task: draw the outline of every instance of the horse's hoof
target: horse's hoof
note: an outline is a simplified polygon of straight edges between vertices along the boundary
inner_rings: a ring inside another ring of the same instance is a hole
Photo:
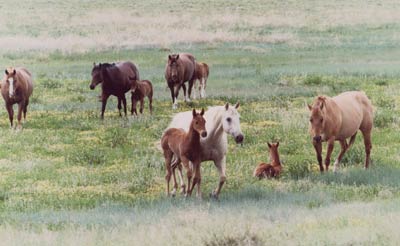
[[[219,201],[219,196],[214,192],[216,191],[212,191],[210,194],[210,198],[215,199],[213,200]]]

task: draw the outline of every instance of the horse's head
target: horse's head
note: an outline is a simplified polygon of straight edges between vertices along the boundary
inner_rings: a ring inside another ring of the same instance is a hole
[[[317,142],[318,143],[322,141],[323,140],[321,135],[323,131],[325,124],[325,110],[324,110],[326,101],[325,103],[326,98],[322,96],[320,96],[314,101],[313,105],[307,105],[310,112],[310,120],[309,118],[310,126],[310,134],[312,135],[313,141]]]
[[[234,106],[229,106],[229,103],[226,103],[225,108],[226,109],[223,115],[222,123],[224,131],[227,133],[232,135],[237,143],[242,143],[244,139],[244,135],[241,131],[240,122],[240,115],[237,110],[239,107],[239,103],[238,103]]]
[[[138,81],[133,77],[129,76],[130,85],[130,89],[133,94],[137,89],[138,87]]]
[[[194,108],[192,112],[193,116],[192,125],[194,130],[199,133],[199,135],[203,138],[207,137],[207,133],[205,125],[206,123],[206,121],[203,116],[204,114],[204,109],[202,109],[200,113],[197,113],[195,109]]]
[[[168,65],[170,73],[171,78],[174,83],[177,82],[178,82],[179,77],[178,68],[178,64],[179,54],[173,54],[168,56]]]
[[[94,62],[93,66],[94,66],[91,73],[92,77],[92,82],[91,80],[90,88],[91,90],[95,89],[95,87],[99,84],[103,82],[101,71],[102,65],[100,62],[97,66]]]
[[[277,161],[277,159],[279,159],[278,149],[279,145],[279,142],[273,143],[271,143],[267,142],[269,149],[271,162],[273,160]]]
[[[5,81],[8,85],[9,91],[9,97],[11,98],[15,96],[16,92],[16,85],[17,81],[16,74],[16,70],[12,67],[5,69]]]

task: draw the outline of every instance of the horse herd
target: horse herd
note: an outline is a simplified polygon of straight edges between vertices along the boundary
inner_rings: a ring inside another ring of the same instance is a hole
[[[210,194],[217,199],[226,180],[226,173],[227,135],[232,135],[236,143],[243,143],[244,136],[240,128],[240,116],[238,112],[239,104],[210,107],[206,112],[203,108],[199,114],[196,110],[178,113],[174,116],[170,124],[161,137],[161,146],[165,160],[167,189],[165,193],[175,195],[178,187],[175,172],[177,168],[181,191],[184,195],[190,195],[197,185],[197,195],[201,197],[201,162],[208,161],[213,161],[220,175],[218,187]],[[328,171],[335,140],[341,144],[341,150],[334,164],[335,172],[339,167],[340,161],[345,153],[355,141],[358,130],[362,131],[365,147],[365,168],[369,167],[371,147],[371,133],[373,125],[373,105],[364,92],[358,91],[349,91],[334,97],[322,96],[317,96],[312,105],[307,105],[309,110],[309,129],[319,166],[321,172]],[[121,110],[123,105],[125,117],[127,114],[127,104],[125,94],[131,90],[131,114],[137,114],[136,105],[140,100],[140,113],[143,113],[144,103],[144,98],[148,96],[150,113],[152,112],[153,87],[149,80],[140,80],[139,72],[136,66],[131,62],[93,64],[91,73],[92,79],[90,86],[92,90],[100,83],[102,90],[100,97],[102,103],[101,118],[103,119],[108,97],[112,95],[118,97],[118,109],[121,117]],[[170,90],[173,108],[177,109],[177,98],[182,87],[185,101],[189,101],[192,89],[196,81],[200,81],[199,90],[200,98],[204,98],[209,69],[207,64],[197,62],[193,55],[187,53],[169,54],[165,70],[165,79]],[[13,105],[18,103],[18,121],[17,130],[22,128],[21,118],[23,113],[25,121],[30,96],[33,90],[32,75],[26,68],[10,68],[5,69],[5,75],[0,85],[2,94],[9,117],[11,127],[14,127],[13,120]],[[268,143],[270,154],[271,163],[261,163],[255,169],[253,175],[259,178],[279,178],[283,168],[280,161],[278,150],[279,143]],[[327,150],[324,167],[322,161],[322,142],[327,142]],[[185,183],[182,172],[183,166],[186,171],[187,187]],[[174,184],[171,194],[169,184],[172,176]],[[190,82],[187,92],[185,82]]]

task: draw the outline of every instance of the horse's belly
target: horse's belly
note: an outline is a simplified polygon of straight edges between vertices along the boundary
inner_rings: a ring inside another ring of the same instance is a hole
[[[201,157],[202,161],[218,160],[225,155],[223,151],[219,150],[221,149],[216,147],[217,146],[212,147],[202,146]]]

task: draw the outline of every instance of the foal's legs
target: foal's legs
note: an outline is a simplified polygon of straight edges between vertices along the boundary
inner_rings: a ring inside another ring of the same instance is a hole
[[[218,197],[223,186],[226,180],[226,157],[225,155],[222,159],[218,160],[214,160],[214,163],[218,170],[220,178],[218,188],[213,191],[210,195],[216,199],[218,199]]]
[[[144,103],[144,98],[143,96],[140,100],[140,113],[142,114],[143,113]]]
[[[191,194],[191,189],[190,191],[191,184],[192,174],[192,170],[190,166],[190,160],[183,156],[181,158],[182,163],[184,166],[186,170],[188,182],[188,192],[186,194],[190,196]]]
[[[328,171],[330,163],[331,156],[334,146],[335,137],[331,137],[328,141],[328,145],[327,150],[325,161],[326,171]]]
[[[137,103],[137,100],[136,99],[132,99],[132,115],[133,113],[137,115],[135,116],[139,115],[137,113],[137,105],[136,107]]]
[[[166,168],[166,174],[165,178],[167,183],[166,193],[168,197],[169,195],[169,185],[171,177],[172,172],[171,167],[171,162],[173,155],[172,151],[164,149],[165,166]]]
[[[13,126],[13,119],[14,111],[12,105],[13,104],[6,104],[6,108],[8,112],[11,129]]]
[[[324,170],[322,163],[322,142],[319,142],[313,141],[313,145],[315,149],[317,157],[318,163],[320,168],[320,172],[323,172]]]
[[[108,98],[110,95],[106,94],[103,94],[102,97],[102,104],[101,115],[101,119],[104,119],[104,113],[106,106]]]

